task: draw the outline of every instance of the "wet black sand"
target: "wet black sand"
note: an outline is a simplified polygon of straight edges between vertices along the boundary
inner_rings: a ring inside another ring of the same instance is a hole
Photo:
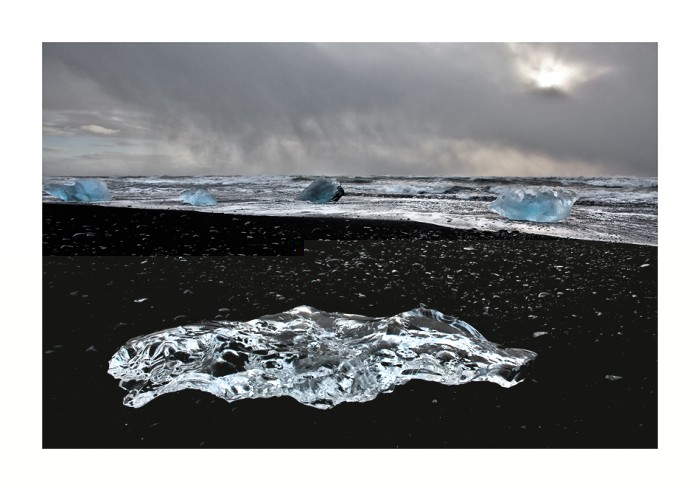
[[[69,204],[43,204],[43,255],[231,255],[296,255],[300,253],[300,240],[337,240],[341,239],[364,240],[419,239],[459,240],[468,239],[549,239],[549,237],[510,232],[483,232],[475,230],[459,230],[410,221],[369,220],[365,219],[281,217],[230,215],[186,210],[152,210]]]
[[[568,240],[537,240],[534,236],[463,232],[406,222],[343,223],[325,220],[242,217],[232,222],[226,217],[175,213],[45,204],[43,276],[43,447],[116,447],[269,447],[572,448],[653,448],[657,446],[657,247]],[[365,404],[346,403],[326,412],[301,405],[290,398],[247,400],[229,403],[202,392],[188,391],[162,396],[138,410],[122,406],[124,392],[107,372],[108,359],[130,337],[205,319],[245,320],[307,304],[324,310],[383,316],[415,308],[420,302],[471,323],[489,339],[511,347],[527,348],[539,353],[528,381],[507,390],[488,382],[449,386],[414,381]],[[200,240],[206,228],[209,240]]]

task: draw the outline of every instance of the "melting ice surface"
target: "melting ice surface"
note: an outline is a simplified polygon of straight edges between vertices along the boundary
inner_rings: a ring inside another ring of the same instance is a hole
[[[307,306],[300,306],[288,311],[245,322],[218,321],[178,327],[135,338],[127,342],[110,360],[108,373],[120,380],[120,386],[128,391],[123,404],[133,407],[141,407],[159,395],[186,389],[197,389],[209,392],[228,401],[250,398],[290,396],[304,404],[322,409],[330,408],[342,402],[366,402],[414,378],[454,385],[475,381],[490,381],[507,388],[524,380],[524,369],[537,355],[533,352],[522,349],[506,348],[486,340],[479,332],[467,323],[423,306],[391,317],[373,318],[349,314],[329,313]]]
[[[197,206],[210,206],[218,204],[215,198],[207,189],[201,188],[197,188],[193,189],[189,189],[182,192],[180,196],[182,201],[189,204]]]
[[[45,187],[45,192],[64,201],[92,202],[97,201],[107,201],[111,200],[111,195],[106,185],[102,180],[93,178],[88,178],[84,179],[78,179],[73,185],[57,184],[50,184]]]
[[[496,200],[490,204],[490,209],[512,220],[522,220],[536,222],[560,222],[569,216],[572,207],[577,198],[576,194],[569,190],[541,187],[536,188],[507,188],[502,190]]]
[[[320,177],[315,180],[306,188],[302,192],[297,199],[301,201],[310,201],[316,203],[325,203],[331,201],[338,201],[344,194],[344,190],[338,182],[324,177]]]

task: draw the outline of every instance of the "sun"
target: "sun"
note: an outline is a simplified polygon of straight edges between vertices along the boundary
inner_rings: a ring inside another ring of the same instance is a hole
[[[611,67],[600,64],[589,64],[577,59],[563,56],[567,53],[554,51],[545,45],[510,43],[509,47],[513,55],[513,65],[515,81],[519,83],[523,89],[531,90],[545,94],[553,94],[564,95],[573,94],[579,86],[592,80],[610,71]]]
[[[542,64],[533,74],[533,79],[538,88],[545,89],[565,89],[571,77],[571,70],[566,66],[559,64]]]

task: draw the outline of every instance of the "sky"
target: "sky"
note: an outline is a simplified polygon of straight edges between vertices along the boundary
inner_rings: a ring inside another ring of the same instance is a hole
[[[563,43],[557,44],[453,43],[43,43],[43,174],[48,176],[308,174],[312,175],[657,176],[658,65],[657,43]]]

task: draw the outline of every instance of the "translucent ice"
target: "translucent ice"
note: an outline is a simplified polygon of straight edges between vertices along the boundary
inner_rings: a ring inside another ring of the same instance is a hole
[[[577,198],[576,194],[569,190],[541,187],[535,188],[523,188],[517,189],[507,188],[501,190],[498,197],[490,206],[491,210],[513,220],[521,220],[537,222],[560,222],[569,216],[572,207]]]
[[[141,407],[159,395],[191,388],[209,392],[228,401],[250,398],[290,396],[304,404],[325,410],[343,402],[366,402],[412,379],[418,379],[454,385],[475,381],[490,381],[509,388],[525,378],[525,368],[537,355],[525,349],[506,348],[488,341],[475,329],[467,323],[423,306],[391,317],[371,318],[357,315],[325,312],[304,305],[288,311],[245,322],[218,321],[178,327],[135,338],[127,342],[110,360],[108,373],[120,380],[120,386],[128,391],[123,404],[133,407]]]
[[[182,192],[180,196],[182,201],[189,204],[197,206],[209,206],[217,204],[215,197],[206,189],[202,188],[194,188]]]
[[[321,176],[314,181],[299,195],[297,199],[303,201],[310,201],[316,203],[324,203],[332,201],[338,201],[344,194],[344,190],[338,182]]]
[[[79,179],[72,185],[51,184],[45,187],[45,192],[64,201],[88,202],[103,201],[107,201],[111,200],[111,195],[106,185],[102,180],[94,178],[86,178],[84,179]]]

